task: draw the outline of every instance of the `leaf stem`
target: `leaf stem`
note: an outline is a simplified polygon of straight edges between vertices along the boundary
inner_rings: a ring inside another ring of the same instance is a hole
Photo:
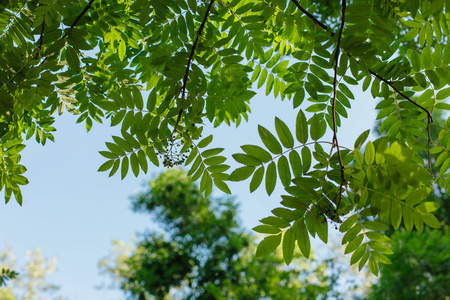
[[[342,35],[343,29],[345,24],[345,20],[346,0],[342,0],[342,10],[341,23],[335,53],[333,60],[334,66],[333,92],[332,111],[333,131],[332,150],[336,145],[339,160],[341,180],[339,190],[339,199],[336,205],[336,213],[339,208],[342,196],[342,190],[345,183],[344,166],[341,155],[337,136],[336,113],[337,84],[338,62],[339,62],[340,46]]]
[[[207,9],[205,15],[201,24],[197,32],[196,38],[192,47],[191,50],[183,80],[183,84],[181,88],[182,96],[183,101],[185,99],[186,87],[189,73],[191,64],[200,35],[201,35],[205,25],[212,6],[215,0],[211,0]],[[184,110],[181,108],[178,114],[178,116],[172,132],[172,136],[176,131]]]

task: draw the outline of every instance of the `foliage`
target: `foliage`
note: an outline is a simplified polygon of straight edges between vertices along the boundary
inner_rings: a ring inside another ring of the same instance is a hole
[[[27,262],[25,266],[18,266],[12,249],[6,244],[6,248],[0,252],[0,269],[8,271],[2,274],[2,281],[4,277],[11,280],[6,282],[4,281],[1,283],[6,283],[5,286],[0,287],[0,299],[5,300],[32,300],[47,299],[48,296],[56,292],[60,288],[50,283],[48,283],[47,276],[55,271],[55,267],[56,263],[55,259],[48,259],[43,256],[42,252],[38,247],[34,252],[28,251],[26,252]],[[52,299],[63,299],[60,297],[55,297]],[[11,271],[12,269],[19,270],[19,272]]]
[[[383,265],[380,270],[381,275],[379,281],[373,288],[373,292],[366,299],[448,299],[448,288],[450,284],[450,229],[445,231],[431,230],[427,230],[422,233],[413,232],[409,233],[403,230],[395,232],[392,237],[392,248],[394,252],[391,258],[392,265]]]
[[[432,113],[449,110],[450,57],[448,1],[436,0],[389,1],[383,0],[363,1],[342,0],[340,7],[330,1],[290,0],[218,0],[202,1],[146,0],[130,1],[11,0],[3,4],[0,16],[0,95],[1,168],[0,187],[4,188],[6,203],[13,194],[18,202],[23,203],[19,186],[29,182],[23,175],[27,168],[19,164],[23,141],[34,136],[42,145],[52,138],[54,113],[66,111],[80,115],[77,122],[85,122],[88,132],[95,121],[101,123],[110,118],[112,126],[120,126],[122,136],[114,136],[101,153],[107,160],[98,170],[125,177],[131,171],[135,175],[148,170],[149,164],[170,166],[185,165],[192,180],[200,180],[200,189],[207,197],[214,186],[229,194],[228,181],[249,180],[251,192],[264,185],[269,196],[280,181],[286,192],[280,205],[255,230],[269,235],[261,242],[256,255],[268,254],[282,244],[285,263],[291,262],[297,244],[302,254],[309,256],[311,235],[327,242],[329,225],[339,227],[352,265],[357,263],[360,269],[367,264],[374,274],[378,274],[379,262],[390,264],[390,240],[382,233],[391,226],[396,230],[402,223],[409,232],[414,227],[422,233],[424,224],[434,228],[441,226],[433,213],[440,206],[425,200],[435,184],[447,190],[450,185],[449,118],[442,127],[433,123]],[[243,145],[233,158],[244,166],[230,172],[221,148],[208,147],[214,136],[201,136],[205,123],[237,125],[248,118],[255,86],[280,99],[289,99],[296,110],[301,104],[294,131],[281,119],[275,118],[275,134],[260,125],[257,130],[263,145]],[[352,147],[338,144],[340,120],[346,118],[354,97],[349,85],[359,85],[380,101],[377,107],[382,138],[365,143],[369,131],[364,131]],[[432,139],[430,133],[432,126],[440,131],[437,139]],[[432,164],[439,168],[439,177],[431,176]],[[331,140],[322,139],[327,130],[334,134]],[[420,150],[427,153],[426,161],[419,156]],[[440,154],[434,162],[431,154]]]
[[[281,253],[270,257],[254,258],[255,236],[247,234],[240,226],[236,213],[237,206],[230,198],[222,199],[204,197],[196,185],[189,181],[185,173],[177,168],[157,176],[156,180],[150,182],[150,189],[133,198],[133,210],[150,214],[161,227],[164,233],[148,232],[141,235],[134,249],[115,241],[112,253],[100,262],[101,270],[114,276],[121,289],[134,299],[166,299],[171,296],[177,299],[293,299],[322,299],[340,295],[333,291],[338,276],[326,276],[326,264],[296,256],[290,268],[284,268]]]
[[[6,283],[8,280],[16,278],[19,274],[13,270],[7,269],[2,269],[0,275],[0,286],[6,285]]]

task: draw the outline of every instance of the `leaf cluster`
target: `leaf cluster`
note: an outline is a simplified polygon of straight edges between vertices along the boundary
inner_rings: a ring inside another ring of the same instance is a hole
[[[329,225],[342,226],[351,260],[363,266],[368,262],[373,273],[378,274],[378,262],[389,263],[387,241],[381,235],[387,225],[422,231],[423,224],[438,228],[439,222],[432,214],[439,206],[424,200],[435,184],[444,189],[449,187],[449,119],[438,126],[433,123],[433,114],[444,115],[450,108],[446,101],[450,94],[448,1],[367,1],[341,1],[340,5],[326,1],[290,0],[175,1],[151,0],[93,1],[43,0],[35,1],[11,0],[2,4],[0,15],[0,140],[2,151],[0,183],[7,203],[12,195],[22,204],[19,185],[26,184],[25,167],[19,164],[23,140],[34,136],[41,145],[52,139],[54,116],[66,112],[78,115],[77,123],[84,123],[88,132],[95,123],[111,122],[111,126],[120,126],[120,136],[113,136],[100,153],[106,160],[99,170],[126,177],[131,171],[135,176],[150,169],[149,165],[186,166],[191,179],[200,181],[200,191],[209,196],[214,186],[226,193],[231,193],[227,182],[249,179],[251,192],[263,183],[270,196],[279,180],[286,192],[279,208],[274,209],[273,216],[264,219],[262,232],[271,234],[261,245],[258,255],[269,253],[282,242],[286,263],[292,259],[296,241],[304,256],[309,254],[309,237],[317,235],[326,243]],[[294,132],[280,117],[275,119],[275,133],[261,126],[257,129],[263,145],[245,145],[232,157],[243,166],[231,171],[223,152],[226,147],[209,148],[214,136],[201,136],[205,124],[238,126],[249,117],[255,87],[282,101],[291,101],[294,110],[300,106]],[[353,147],[339,145],[339,128],[355,100],[351,85],[359,85],[379,101],[377,118],[380,122],[381,139],[364,143],[368,135],[366,130]],[[322,140],[328,130],[333,134],[332,140]],[[432,137],[431,127],[439,129],[438,138]],[[324,12],[324,2],[336,10]],[[438,177],[433,172],[434,167],[439,167]],[[425,161],[417,154],[427,153]]]

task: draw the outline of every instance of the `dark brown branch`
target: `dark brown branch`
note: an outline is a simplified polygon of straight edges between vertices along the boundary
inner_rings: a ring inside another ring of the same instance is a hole
[[[45,26],[45,15],[43,16],[43,20],[42,22],[40,36],[39,40],[39,44],[35,58],[36,60],[39,59],[40,53],[42,49],[43,45],[43,37]]]
[[[392,82],[389,81],[369,69],[369,72],[376,77],[387,84],[395,91],[407,100],[422,110],[426,113],[431,122],[433,121],[430,111],[418,104],[395,87]],[[297,8],[301,11],[307,16],[316,24],[323,28],[324,30],[328,30],[328,27],[324,24],[322,23],[316,18],[305,10],[299,3],[297,0],[291,0],[297,7]],[[335,34],[334,32],[330,32],[332,38]],[[350,54],[349,57],[351,57]]]
[[[211,0],[208,7],[202,22],[197,32],[197,35],[191,50],[183,80],[183,84],[181,88],[182,93],[182,97],[183,101],[185,99],[186,87],[191,64],[195,51],[198,42],[203,30],[205,25],[212,6],[215,0]],[[181,108],[178,114],[178,116],[173,130],[172,135],[176,132],[177,128],[182,116],[184,110]]]
[[[327,26],[321,22],[306,10],[303,8],[297,0],[291,0],[297,7],[297,8],[301,11],[307,16],[317,25],[321,27],[325,30],[327,31],[328,30],[328,26]],[[334,33],[331,33],[332,36],[334,36]]]
[[[81,13],[80,13],[72,24],[70,28],[71,29],[73,29],[84,15],[89,9],[92,5],[94,1],[95,0],[90,0],[90,2],[88,4]]]
[[[336,146],[339,162],[340,168],[340,173],[341,177],[339,191],[339,197],[338,201],[336,205],[336,213],[339,208],[342,196],[342,190],[345,183],[344,169],[344,165],[342,159],[338,142],[337,134],[336,115],[336,111],[337,85],[338,62],[339,62],[340,47],[343,29],[345,24],[346,0],[342,0],[342,10],[341,23],[335,53],[333,60],[334,66],[333,92],[332,110],[333,130],[333,143],[332,148]]]
[[[80,20],[86,13],[92,5],[94,1],[95,0],[90,0],[90,1],[83,10],[77,17],[71,25],[68,31],[64,34],[62,38],[64,39],[67,36],[71,29],[73,29],[77,24]]]
[[[424,111],[427,115],[429,119],[433,122],[433,119],[430,111],[429,111],[425,108],[414,101],[409,97],[395,87],[393,83],[387,80],[369,69],[369,72],[377,78],[390,86],[391,88],[405,99],[410,102],[417,107]]]

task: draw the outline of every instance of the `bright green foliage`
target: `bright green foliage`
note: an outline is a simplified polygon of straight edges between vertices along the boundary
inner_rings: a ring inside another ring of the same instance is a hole
[[[140,234],[135,247],[128,247],[116,241],[113,252],[99,263],[101,270],[113,276],[120,287],[132,299],[307,299],[325,299],[333,297],[341,300],[339,293],[335,291],[337,274],[326,275],[327,263],[315,261],[311,256],[313,264],[294,252],[294,246],[289,247],[289,253],[284,255],[290,257],[290,269],[285,269],[281,252],[272,256],[254,257],[256,237],[247,233],[240,225],[236,210],[237,206],[231,198],[221,198],[204,197],[196,184],[192,183],[181,169],[173,169],[161,174],[154,180],[150,181],[150,188],[133,198],[133,210],[150,214],[164,233],[148,232]],[[283,242],[291,245],[295,234],[292,230],[285,235]],[[266,233],[281,232],[262,225],[257,230]],[[282,239],[280,234],[265,239]],[[273,243],[263,240],[260,245],[266,243],[270,248]],[[257,251],[265,251],[261,245]]]
[[[330,223],[345,233],[344,243],[353,263],[358,263],[360,268],[367,264],[374,274],[378,273],[378,262],[388,263],[389,246],[382,233],[389,225],[422,231],[424,226],[439,227],[439,222],[432,213],[439,206],[424,201],[434,184],[448,190],[450,183],[448,172],[450,165],[450,119],[441,127],[437,139],[431,138],[432,114],[448,112],[450,105],[445,101],[450,94],[449,2],[428,0],[394,1],[379,0],[369,1],[342,0],[340,4],[309,0],[221,0],[199,1],[151,0],[91,1],[46,0],[34,1],[10,0],[2,6],[0,14],[0,95],[0,142],[2,151],[0,186],[5,189],[6,202],[13,193],[17,201],[22,202],[19,185],[28,183],[23,174],[26,168],[19,164],[22,139],[34,137],[43,144],[52,137],[54,113],[66,111],[80,115],[77,122],[85,122],[88,132],[94,123],[111,119],[111,126],[120,126],[122,133],[106,143],[107,150],[99,152],[107,159],[99,170],[126,177],[131,171],[135,176],[151,168],[149,164],[166,166],[185,165],[192,180],[199,180],[201,191],[208,195],[214,186],[229,194],[228,181],[248,180],[251,192],[263,185],[270,196],[279,180],[286,191],[286,196],[272,218],[262,219],[263,224],[283,229],[276,236],[266,240],[257,254],[266,253],[283,243],[286,263],[290,261],[293,244],[297,243],[304,254],[309,252],[309,236],[317,236],[326,243]],[[217,126],[223,123],[238,125],[249,116],[254,86],[279,99],[292,101],[294,110],[301,105],[295,127],[276,117],[274,131],[258,126],[261,145],[242,145],[243,152],[232,156],[244,166],[230,172],[221,148],[209,148],[213,136],[202,136],[203,125],[208,121]],[[364,131],[353,147],[343,147],[339,142],[341,118],[347,118],[354,97],[349,85],[359,85],[379,101],[377,119],[381,121],[381,138],[364,144],[369,132]],[[439,167],[439,177],[429,175],[432,165]],[[332,140],[322,140],[326,130],[333,133]],[[428,153],[425,161],[417,154],[421,151]],[[436,160],[431,160],[431,154],[439,154]]]

